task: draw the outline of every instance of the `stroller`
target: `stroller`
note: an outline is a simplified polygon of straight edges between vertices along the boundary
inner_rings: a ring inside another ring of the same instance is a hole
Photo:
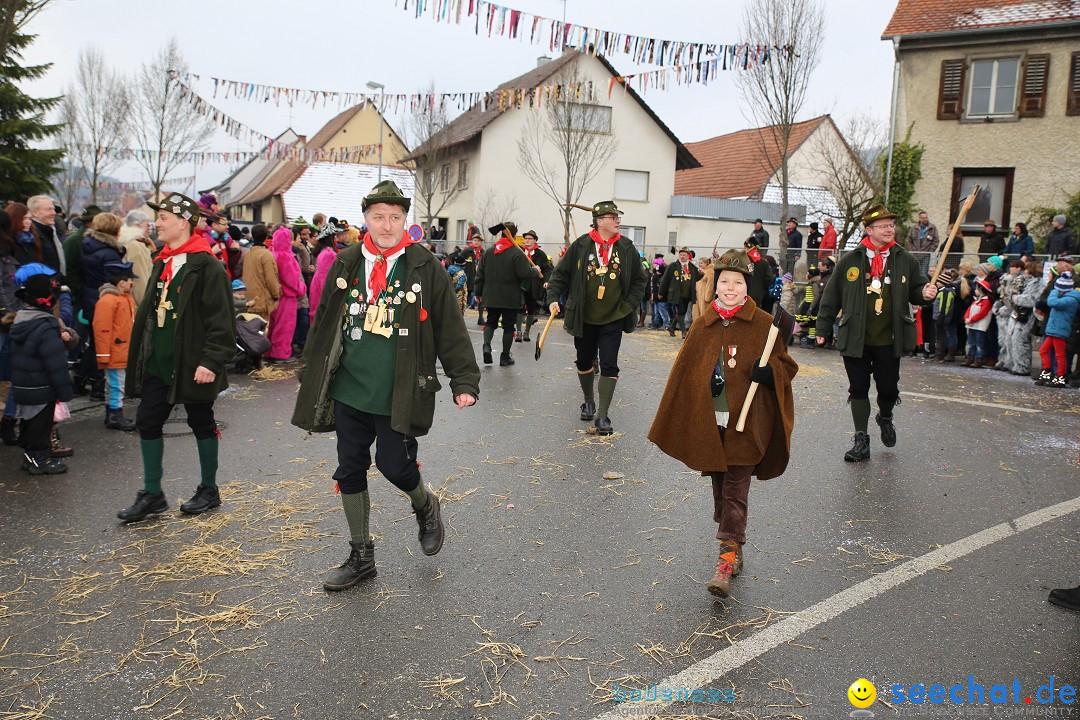
[[[271,342],[266,335],[267,323],[258,315],[244,312],[237,315],[235,319],[235,328],[237,352],[233,359],[233,371],[240,373],[246,373],[262,368],[262,356],[271,349]]]

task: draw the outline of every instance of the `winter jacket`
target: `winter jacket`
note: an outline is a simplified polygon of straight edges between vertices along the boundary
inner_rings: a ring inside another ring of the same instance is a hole
[[[818,250],[820,247],[823,234],[813,229],[807,236],[806,241],[806,248],[809,250]]]
[[[1014,234],[1010,236],[1009,240],[1003,252],[1004,255],[1009,256],[1010,259],[1018,259],[1023,255],[1034,255],[1034,242],[1030,235],[1027,234],[1020,236]]]
[[[933,223],[928,223],[925,234],[921,233],[921,225],[918,223],[910,227],[906,240],[906,250],[914,252],[928,252],[932,251],[937,247],[939,240],[938,230]]]
[[[474,276],[473,291],[478,298],[482,298],[482,305],[487,308],[520,309],[524,303],[522,284],[539,276],[521,248],[512,246],[497,254],[495,247],[488,248],[481,257]]]
[[[1053,228],[1048,234],[1047,240],[1046,253],[1052,260],[1062,253],[1072,253],[1074,249],[1074,235],[1072,231],[1066,227],[1060,228]]]
[[[31,231],[21,232],[15,234],[15,258],[20,266],[32,263],[42,262],[38,248],[39,243],[35,234]]]
[[[827,258],[831,255],[835,254],[837,249],[837,233],[835,227],[828,225],[822,238],[818,252],[818,257],[819,261]]]
[[[532,253],[529,256],[535,266],[539,268],[541,272],[539,276],[534,273],[530,279],[526,280],[523,284],[523,289],[529,291],[532,297],[538,302],[542,302],[547,294],[544,285],[548,280],[553,269],[551,261],[547,254],[537,246],[534,246]],[[529,254],[527,250],[523,248],[527,255]]]
[[[41,247],[41,260],[45,265],[58,271],[62,277],[66,278],[66,274],[70,271],[67,266],[63,245],[64,236],[60,234],[56,227],[43,224],[33,219],[32,226],[40,241]]]
[[[267,319],[277,307],[282,292],[277,265],[271,252],[262,245],[253,245],[244,260],[243,281],[247,289],[246,294],[247,300],[251,302],[250,311]]]
[[[316,269],[312,277],[309,290],[310,321],[314,322],[316,311],[319,305],[326,278],[330,268],[336,258],[337,254],[332,248],[324,247],[316,258]],[[248,295],[250,298],[250,288]]]
[[[0,258],[0,317],[21,310],[24,304],[15,296],[16,285],[14,275],[20,265],[14,254],[2,254]],[[5,326],[3,331],[7,332]]]
[[[228,387],[226,367],[236,353],[233,299],[227,274],[222,263],[210,254],[200,252],[187,254],[176,311],[174,362],[174,379],[167,392],[167,400],[170,404],[185,403],[212,403],[220,392]],[[130,397],[141,397],[146,364],[153,350],[153,332],[156,322],[155,292],[147,292],[138,307],[132,332],[125,392]],[[194,381],[195,370],[201,365],[216,374],[214,382],[199,384]],[[150,274],[152,288],[156,285],[164,269],[164,262],[159,259],[154,265]]]
[[[964,320],[966,328],[974,330],[984,331],[988,328],[993,317],[991,312],[992,302],[988,296],[983,295],[975,300],[969,307],[965,314]]]
[[[824,335],[831,333],[833,324],[842,310],[838,325],[836,346],[843,356],[862,357],[864,352],[866,315],[867,309],[866,277],[870,270],[870,259],[864,247],[859,246],[843,255],[839,260],[818,307],[817,333]],[[895,357],[900,357],[914,349],[917,339],[917,330],[909,305],[929,305],[922,297],[923,289],[928,282],[918,260],[899,245],[893,245],[886,266],[886,274],[892,281],[883,287],[890,293]]]
[[[938,293],[933,303],[933,318],[937,326],[946,327],[954,322],[958,307],[958,288],[957,283],[951,283],[940,288]]]
[[[121,293],[114,285],[107,283],[101,286],[93,320],[93,328],[98,369],[126,369],[132,329],[135,317],[136,305],[133,295]]]
[[[399,271],[405,277],[401,285],[417,295],[417,303],[402,302],[396,321],[399,326],[391,419],[393,429],[412,438],[426,434],[432,426],[437,392],[442,388],[436,367],[436,359],[449,378],[452,395],[468,394],[478,398],[480,374],[473,347],[448,275],[436,258],[421,245],[408,245],[397,262],[405,265]],[[342,319],[351,280],[356,277],[363,257],[363,243],[357,243],[338,254],[330,267],[304,352],[305,368],[296,372],[301,382],[291,423],[310,432],[328,432],[335,429],[334,403],[330,396],[330,388],[342,354]],[[412,290],[418,284],[420,291]]]
[[[726,471],[729,466],[752,466],[758,479],[770,479],[782,475],[789,462],[794,413],[791,381],[799,369],[782,342],[775,343],[767,364],[772,370],[775,390],[759,387],[749,411],[744,432],[736,432],[734,428],[749,390],[751,368],[763,352],[773,319],[749,299],[730,320],[724,320],[712,308],[695,321],[674,363],[648,436],[662,451],[695,470],[706,472]],[[722,440],[717,426],[710,384],[715,365],[732,345],[738,349],[736,368],[725,367],[725,382],[730,418],[728,428]]]
[[[584,295],[587,282],[588,256],[595,252],[595,244],[588,233],[576,239],[559,261],[548,283],[546,306],[558,302],[563,290],[569,291],[564,311],[564,329],[575,337],[581,337],[584,329]],[[622,260],[620,268],[620,282],[626,315],[623,321],[623,332],[632,333],[636,325],[638,309],[645,290],[646,278],[639,254],[631,241],[623,235],[615,242],[613,249]]]
[[[118,240],[124,251],[124,262],[131,262],[133,266],[133,273],[137,276],[134,282],[132,295],[137,305],[141,301],[146,292],[153,263],[152,251],[147,241],[143,241],[143,233],[140,227],[123,226],[120,231]]]
[[[1047,337],[1069,338],[1071,334],[1073,321],[1080,307],[1080,291],[1076,290],[1065,292],[1055,289],[1047,296],[1047,303],[1051,309],[1047,322],[1045,333]]]
[[[82,299],[82,308],[84,315],[88,320],[92,320],[95,306],[98,300],[99,289],[108,279],[108,273],[104,266],[108,263],[118,263],[124,261],[124,250],[116,237],[90,229],[84,234],[80,268],[84,287]]]
[[[85,231],[90,228],[80,227],[65,238],[62,248],[65,258],[67,270],[66,277],[66,284],[70,290],[74,299],[81,303],[84,293],[84,286],[81,268],[81,258],[83,251],[83,242]]]
[[[787,246],[789,250],[802,249],[803,237],[800,231],[794,229],[786,233],[788,242]]]
[[[679,287],[679,283],[675,278],[675,273],[681,271],[682,266],[680,262],[676,261],[667,266],[660,285],[660,294],[665,301],[674,303],[681,300]],[[703,275],[692,259],[686,264],[691,277],[690,304],[696,303],[697,295],[696,285]]]
[[[74,399],[73,388],[67,364],[67,352],[60,336],[61,324],[54,315],[40,310],[25,309],[18,311],[10,332],[10,339],[13,344],[11,381],[16,403],[20,405],[37,405],[60,401],[66,402]]]
[[[980,256],[995,255],[1001,254],[1005,247],[1005,241],[997,231],[989,234],[983,233],[980,236],[980,243],[977,251]]]

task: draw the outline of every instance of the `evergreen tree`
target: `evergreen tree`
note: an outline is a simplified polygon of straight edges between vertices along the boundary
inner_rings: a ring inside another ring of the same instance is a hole
[[[64,154],[63,150],[33,148],[32,144],[59,133],[60,125],[46,123],[45,114],[57,106],[61,98],[36,99],[29,96],[18,87],[17,83],[41,78],[52,65],[22,66],[22,52],[33,40],[35,36],[15,31],[9,36],[0,61],[0,200],[15,200],[24,201],[30,196],[47,192],[53,188],[48,178],[60,170],[60,164]]]

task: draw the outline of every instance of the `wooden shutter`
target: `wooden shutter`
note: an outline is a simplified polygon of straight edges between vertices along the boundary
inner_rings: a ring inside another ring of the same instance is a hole
[[[1070,74],[1067,97],[1066,110],[1066,115],[1080,115],[1080,52],[1073,52],[1070,59]]]
[[[1043,117],[1045,114],[1050,54],[1034,54],[1026,57],[1019,104],[1018,117]]]
[[[959,119],[963,112],[962,103],[966,65],[964,60],[943,60],[941,68],[937,119],[941,120]]]

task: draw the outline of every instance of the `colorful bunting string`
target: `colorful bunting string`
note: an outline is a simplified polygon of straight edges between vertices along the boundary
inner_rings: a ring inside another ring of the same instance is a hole
[[[609,85],[608,97],[616,84],[627,86],[634,84],[637,90],[643,93],[649,89],[666,90],[671,83],[680,86],[692,84],[706,85],[721,72],[731,70],[745,70],[760,64],[770,63],[772,53],[784,50],[766,46],[733,46],[719,57],[686,65],[680,65],[611,78]]]

